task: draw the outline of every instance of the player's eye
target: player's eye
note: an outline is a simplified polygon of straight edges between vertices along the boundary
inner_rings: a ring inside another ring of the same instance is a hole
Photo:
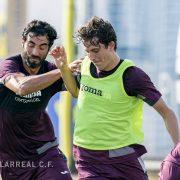
[[[97,53],[99,52],[99,49],[94,49],[90,52]]]
[[[45,50],[49,47],[47,46],[49,45],[45,44],[40,46],[40,50]]]
[[[36,45],[34,43],[30,42],[28,42],[28,47],[34,47]]]

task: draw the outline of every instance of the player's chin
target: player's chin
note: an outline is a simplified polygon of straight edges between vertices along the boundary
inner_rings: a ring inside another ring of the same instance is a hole
[[[42,60],[38,58],[39,59],[30,58],[30,61],[33,63],[38,63]]]
[[[31,63],[39,65],[37,64],[40,64],[41,65],[43,61],[43,59],[30,59]]]
[[[40,67],[42,65],[42,61],[32,61],[29,63],[31,67],[36,68]]]

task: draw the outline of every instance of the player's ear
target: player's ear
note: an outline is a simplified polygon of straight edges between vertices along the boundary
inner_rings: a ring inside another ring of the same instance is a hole
[[[24,49],[24,47],[25,39],[22,38],[21,40],[21,44]]]
[[[115,45],[114,41],[110,41],[112,42],[109,42],[108,47],[110,50],[114,50],[115,49]]]

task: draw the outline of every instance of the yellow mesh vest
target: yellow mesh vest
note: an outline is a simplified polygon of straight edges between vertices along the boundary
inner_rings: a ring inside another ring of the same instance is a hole
[[[132,144],[136,143],[140,143],[143,141],[144,137],[142,130],[142,113],[143,101],[135,97],[128,96],[125,91],[123,85],[123,81],[122,76],[124,71],[129,67],[134,65],[132,61],[125,59],[122,63],[114,73],[106,77],[102,78],[95,78],[91,76],[90,71],[90,60],[86,57],[82,64],[81,73],[81,79],[79,95],[75,112],[74,144],[88,149],[95,150],[103,150],[114,149],[126,146]]]

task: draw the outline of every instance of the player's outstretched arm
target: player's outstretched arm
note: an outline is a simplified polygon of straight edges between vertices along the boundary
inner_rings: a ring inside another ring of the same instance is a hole
[[[49,86],[62,77],[59,69],[56,69],[49,72],[39,75],[25,76],[24,74],[20,73],[13,73],[6,77],[4,80],[3,84],[8,88],[17,94],[21,96],[27,95],[27,94],[31,93],[36,92],[45,88]]]
[[[60,46],[57,46],[51,50],[49,54],[53,56],[55,61],[56,66],[60,69],[62,77],[65,83],[67,90],[71,93],[73,97],[77,98],[78,96],[79,90],[76,83],[75,78],[74,78],[72,73],[69,67],[67,62],[67,58],[65,50],[63,46],[59,47]]]
[[[156,111],[159,112],[159,113],[162,117],[165,123],[167,129],[174,143],[175,146],[180,140],[179,133],[179,126],[178,121],[175,114],[166,104],[161,97],[154,105],[155,106],[153,106]]]

